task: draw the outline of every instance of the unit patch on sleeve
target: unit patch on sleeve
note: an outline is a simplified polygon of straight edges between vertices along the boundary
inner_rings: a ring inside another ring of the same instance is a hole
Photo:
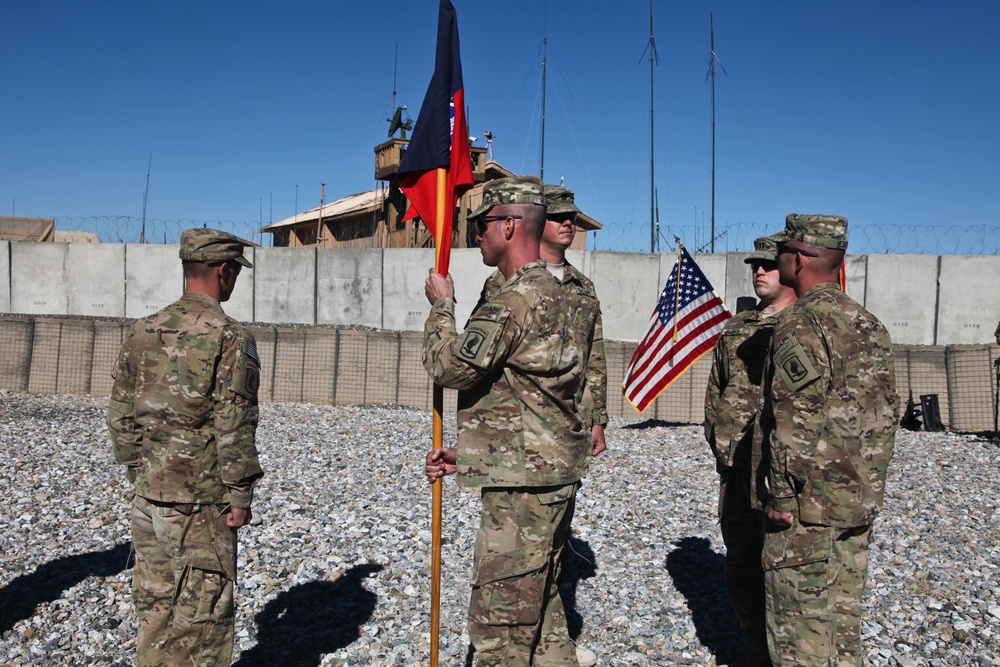
[[[819,373],[815,370],[800,344],[795,338],[790,337],[784,339],[775,351],[774,356],[774,377],[778,379],[788,392],[798,391],[820,377]]]
[[[458,356],[470,364],[480,368],[488,368],[492,364],[499,339],[505,323],[509,315],[508,309],[502,304],[486,304],[474,312],[461,338],[458,352]]]

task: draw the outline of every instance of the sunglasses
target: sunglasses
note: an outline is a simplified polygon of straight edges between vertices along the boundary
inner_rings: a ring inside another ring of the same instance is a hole
[[[778,269],[778,265],[776,261],[770,260],[754,260],[749,263],[752,272],[756,272],[759,268],[766,272],[771,272]]]
[[[501,220],[511,219],[518,220],[523,219],[523,216],[517,215],[485,215],[477,218],[474,222],[474,229],[477,236],[482,236],[486,231],[490,222]]]
[[[817,253],[810,252],[802,249],[789,246],[785,243],[781,243],[777,245],[777,254],[792,253],[810,257],[818,257]]]

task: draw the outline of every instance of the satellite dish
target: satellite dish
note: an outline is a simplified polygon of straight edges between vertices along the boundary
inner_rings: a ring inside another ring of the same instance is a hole
[[[390,125],[388,136],[392,137],[398,129],[400,132],[400,138],[406,139],[406,132],[412,129],[413,125],[413,121],[408,117],[404,120],[402,117],[403,112],[406,111],[406,106],[397,107],[392,117],[389,121]]]

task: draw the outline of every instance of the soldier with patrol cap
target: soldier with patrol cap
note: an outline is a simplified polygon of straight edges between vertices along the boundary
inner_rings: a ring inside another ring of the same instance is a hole
[[[588,352],[572,331],[573,313],[538,253],[545,222],[545,200],[540,179],[529,177],[499,178],[485,185],[482,205],[471,215],[485,265],[497,267],[505,280],[498,290],[474,310],[462,335],[456,331],[453,281],[431,270],[424,289],[432,308],[424,332],[424,365],[437,384],[458,390],[458,449],[436,448],[427,455],[425,472],[429,481],[456,472],[459,485],[481,489],[482,515],[474,553],[474,570],[468,629],[479,667],[514,667],[594,664],[597,658],[582,649],[583,663],[569,637],[557,580],[561,553],[568,539],[577,489],[591,457],[590,431],[582,421],[579,404]]]
[[[179,300],[150,316],[135,322],[126,334],[114,371],[114,379],[107,420],[116,461],[126,466],[129,480],[135,483],[131,522],[136,561],[133,573],[133,598],[138,618],[138,665],[229,665],[232,661],[234,620],[234,587],[237,574],[237,528],[250,523],[254,487],[262,475],[255,444],[260,363],[251,331],[224,313],[219,303],[229,300],[242,267],[252,267],[243,255],[244,244],[237,236],[212,229],[187,229],[181,233],[180,248],[186,290]]]
[[[759,438],[755,437],[756,488],[768,520],[763,549],[770,658],[775,665],[863,665],[860,637],[861,600],[866,581],[873,522],[881,509],[899,414],[891,341],[883,324],[839,289],[838,276],[847,246],[847,219],[838,216],[790,214],[786,219],[785,240],[777,245],[780,282],[793,288],[799,299],[782,313],[774,332],[765,373],[765,401],[759,420]]]
[[[778,314],[796,299],[794,289],[779,283],[776,246],[786,238],[780,233],[755,239],[755,250],[743,261],[750,265],[754,291],[760,301],[755,308],[739,312],[728,320],[715,346],[705,402],[705,435],[714,455],[720,479],[719,510],[720,529],[726,549],[726,586],[733,609],[752,652],[741,665],[769,665],[765,622],[764,574],[761,566],[763,514],[751,507],[751,456],[754,425],[763,400],[762,385],[763,369]]]
[[[579,210],[575,205],[574,193],[562,185],[545,185],[546,221],[540,244],[540,256],[546,263],[547,269],[554,275],[571,307],[574,317],[572,330],[587,348],[586,378],[581,406],[584,422],[591,429],[593,457],[607,450],[604,429],[608,421],[607,404],[607,370],[601,309],[593,282],[567,260],[566,252],[572,244],[577,230],[576,223]],[[485,283],[480,299],[483,303],[496,294],[506,279],[499,270],[493,273]]]

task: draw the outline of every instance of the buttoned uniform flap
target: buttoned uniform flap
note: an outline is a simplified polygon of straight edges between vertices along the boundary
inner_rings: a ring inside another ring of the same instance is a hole
[[[766,533],[762,553],[762,563],[764,571],[790,567],[796,567],[818,562],[830,560],[833,553],[833,541],[837,530],[827,525],[801,525],[796,517],[791,528],[775,531],[773,524],[769,524],[770,531]]]
[[[503,303],[488,303],[476,310],[472,315],[460,339],[457,356],[465,362],[476,367],[486,369],[492,367],[496,359],[498,346],[501,339],[505,324],[510,316],[510,310]]]

